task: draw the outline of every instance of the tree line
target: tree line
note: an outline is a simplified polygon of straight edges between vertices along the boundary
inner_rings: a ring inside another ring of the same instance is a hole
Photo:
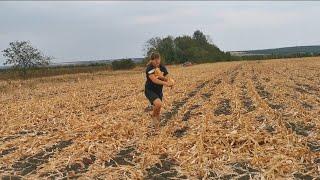
[[[15,41],[9,43],[9,47],[2,51],[3,55],[6,59],[3,65],[12,65],[9,69],[0,70],[3,73],[14,75],[16,71],[20,77],[25,78],[31,74],[39,74],[39,73],[44,75],[51,74],[56,75],[60,73],[58,72],[63,72],[63,74],[66,74],[74,72],[76,73],[81,71],[82,72],[91,72],[90,67],[95,67],[91,69],[111,69],[115,70],[128,69],[133,69],[136,65],[133,60],[129,59],[123,59],[114,61],[110,64],[102,63],[94,63],[87,65],[68,65],[56,67],[51,67],[47,66],[52,62],[53,57],[48,56],[44,55],[41,51],[33,46],[30,41]],[[107,68],[96,68],[102,66]]]
[[[162,61],[167,64],[179,64],[187,62],[198,63],[205,63],[225,61],[257,60],[288,58],[320,56],[320,53],[312,53],[308,52],[304,53],[296,53],[284,55],[282,54],[258,55],[238,56],[233,56],[228,52],[221,51],[212,41],[210,37],[205,35],[199,30],[194,32],[192,36],[185,35],[176,37],[171,36],[163,37],[153,37],[146,42],[144,48],[145,57],[141,65],[145,65],[149,59],[149,55],[153,52],[159,52],[161,56]],[[27,72],[41,68],[49,69],[49,64],[52,59],[52,57],[44,55],[41,51],[33,47],[29,41],[16,41],[10,43],[8,48],[3,50],[3,55],[6,59],[4,64],[11,65],[11,69],[16,70],[23,76],[26,76]],[[105,67],[107,69],[119,70],[124,69],[133,69],[137,64],[131,59],[122,59],[120,60],[114,61],[110,64],[101,63],[88,65],[85,66]],[[84,68],[79,65],[79,69]]]
[[[219,49],[212,41],[210,37],[203,34],[200,30],[196,30],[192,36],[185,35],[174,38],[173,36],[168,36],[163,38],[159,37],[155,37],[150,39],[146,42],[144,50],[145,52],[145,61],[149,61],[148,60],[149,55],[153,52],[159,52],[163,61],[167,64],[180,64],[186,62],[201,63],[205,63],[225,61],[257,60],[277,59],[288,58],[296,58],[309,57],[320,56],[320,53],[307,52],[300,52],[294,53],[294,51],[287,54],[275,53],[268,54],[264,55],[254,55],[236,56],[232,55],[228,52],[224,52]],[[257,52],[260,50],[256,50]]]
[[[146,61],[152,52],[156,52],[160,53],[162,60],[167,64],[178,64],[186,62],[203,63],[210,62],[227,61],[232,59],[230,53],[221,51],[215,44],[213,44],[210,37],[205,35],[199,30],[196,30],[192,36],[185,35],[174,38],[173,36],[168,36],[163,38],[159,37],[155,37],[148,40],[145,45],[145,49]]]

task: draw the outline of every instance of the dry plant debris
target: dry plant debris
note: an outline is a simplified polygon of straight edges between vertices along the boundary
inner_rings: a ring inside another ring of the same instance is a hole
[[[143,70],[88,73],[50,77],[21,81],[0,81],[1,91],[0,101],[1,105],[0,114],[0,174],[2,179],[60,179],[73,178],[96,179],[320,179],[320,58],[304,58],[302,59],[236,62],[194,65],[189,67],[169,66],[169,71],[176,82],[176,87],[165,89],[161,128],[157,133],[150,135],[150,122],[148,102],[143,93],[145,79]]]

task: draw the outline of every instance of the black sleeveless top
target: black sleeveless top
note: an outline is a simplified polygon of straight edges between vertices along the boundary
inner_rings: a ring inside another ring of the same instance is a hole
[[[163,85],[156,84],[152,82],[152,81],[149,77],[149,75],[155,73],[155,71],[156,67],[155,67],[151,64],[149,64],[146,69],[146,77],[147,79],[145,84],[145,88],[153,91],[158,94],[163,92],[162,91]],[[160,65],[159,67],[160,71],[164,73],[164,77],[165,76],[169,73],[168,72],[165,66],[164,65]]]

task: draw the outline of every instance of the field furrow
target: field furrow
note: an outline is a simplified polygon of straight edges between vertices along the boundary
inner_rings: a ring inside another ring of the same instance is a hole
[[[150,126],[150,105],[144,94],[145,74],[143,70],[88,73],[24,80],[2,82],[0,120],[0,178],[6,179],[150,179],[316,179],[320,177],[319,169],[320,161],[320,92],[319,75],[320,61],[316,58],[304,59],[233,62],[195,65],[187,67],[168,65],[169,73],[177,82],[173,88],[164,87],[164,95],[160,130],[154,131]]]

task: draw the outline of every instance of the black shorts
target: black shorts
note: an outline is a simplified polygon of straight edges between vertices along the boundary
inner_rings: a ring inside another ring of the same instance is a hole
[[[145,88],[145,95],[151,104],[153,105],[153,101],[157,99],[158,97],[162,102],[163,95],[162,91],[161,93],[157,93],[147,88]]]

